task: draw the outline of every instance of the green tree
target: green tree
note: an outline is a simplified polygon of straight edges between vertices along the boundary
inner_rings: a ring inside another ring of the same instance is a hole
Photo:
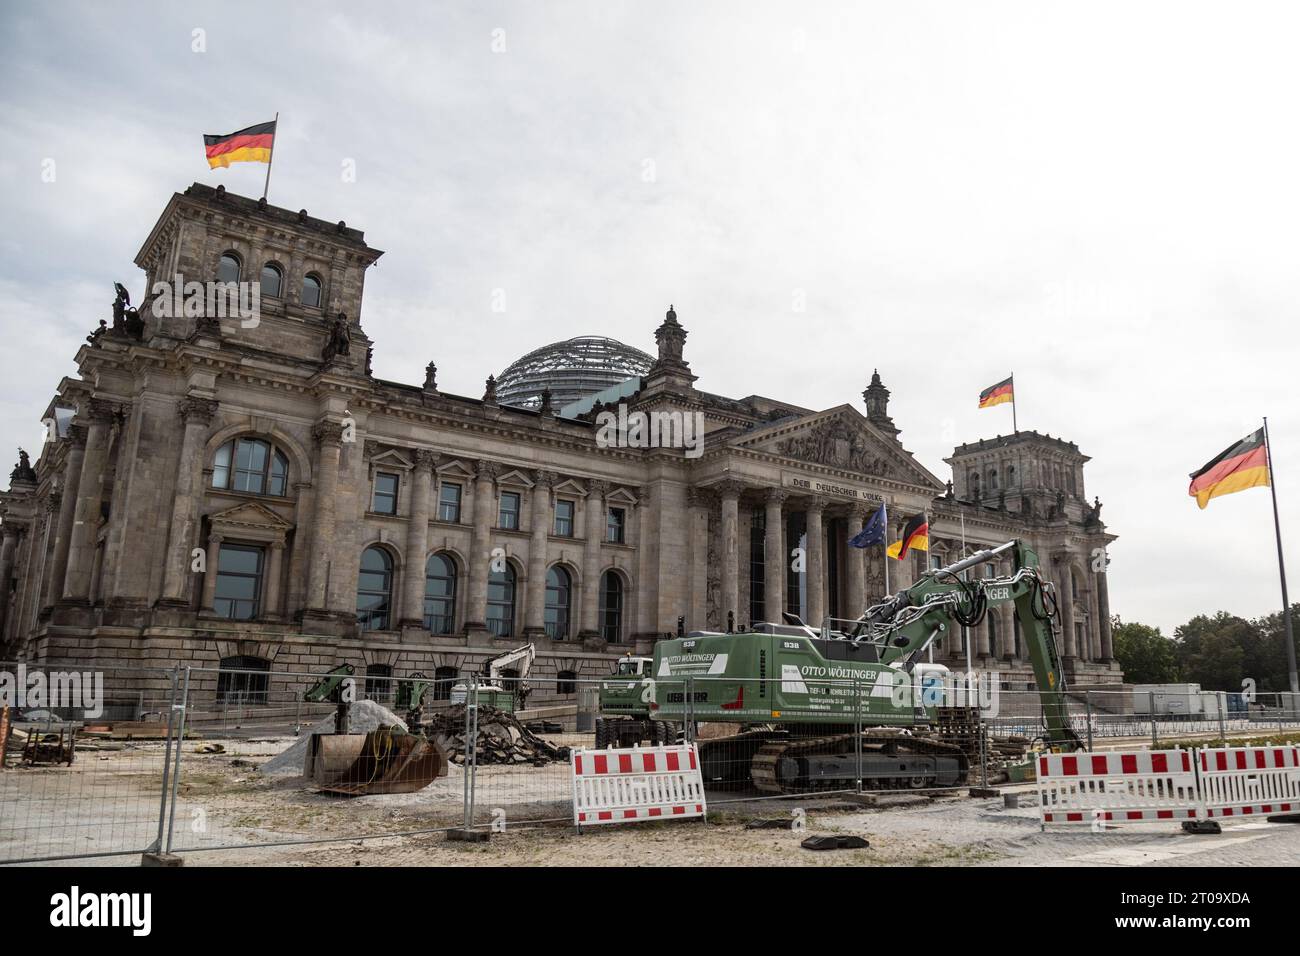
[[[1250,673],[1251,665],[1260,659],[1261,632],[1256,624],[1221,610],[1213,615],[1199,615],[1177,628],[1174,636],[1182,679],[1200,684],[1203,690],[1238,692],[1242,689],[1242,678],[1251,677],[1259,683],[1260,675]]]
[[[1138,623],[1124,623],[1116,616],[1112,625],[1113,652],[1124,672],[1126,681],[1130,683],[1168,683],[1180,680],[1177,652],[1177,645],[1157,628]]]

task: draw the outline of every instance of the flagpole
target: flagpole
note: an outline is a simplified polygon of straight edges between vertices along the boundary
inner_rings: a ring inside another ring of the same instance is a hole
[[[882,503],[884,530],[884,540],[882,548],[882,553],[884,564],[884,587],[885,597],[891,596],[889,580],[889,560],[888,549],[890,533],[887,506],[882,498]]]
[[[964,624],[962,628],[963,642],[965,648],[967,668],[967,683],[969,692],[972,669],[973,669],[971,644],[969,628]],[[960,512],[961,526],[961,536],[962,558],[966,558],[966,538],[964,522],[964,512]],[[964,569],[962,573],[965,580],[969,581],[969,569]],[[1013,385],[1013,396],[1014,394],[1014,383]]]
[[[1014,371],[1011,374],[1012,393],[1013,419],[1013,432],[1018,434],[1018,428],[1016,406],[1016,392],[1014,384]]]
[[[1297,666],[1291,607],[1288,596],[1282,542],[1280,532],[1280,522],[1276,490],[1276,483],[1271,456],[1271,444],[1269,440],[1267,417],[1263,418],[1266,458],[1275,522],[1275,531],[1283,607],[1283,615],[1290,689],[1293,694],[1300,693],[1300,676],[1297,672]]]
[[[264,187],[264,191],[262,199],[266,200],[269,188],[269,181],[274,153],[274,144],[278,134],[278,110],[275,119],[275,131],[272,136],[271,148],[268,157],[268,166],[265,179]]]

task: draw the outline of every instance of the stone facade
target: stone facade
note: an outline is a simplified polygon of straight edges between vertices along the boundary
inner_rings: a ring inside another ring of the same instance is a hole
[[[679,629],[723,629],[791,610],[808,620],[855,617],[886,590],[881,549],[846,545],[880,501],[887,502],[894,536],[908,514],[931,514],[931,559],[956,560],[963,533],[969,550],[1021,537],[1039,552],[1062,596],[1064,665],[1077,684],[1120,680],[1110,648],[1104,550],[1112,538],[1083,496],[1083,457],[1071,443],[1029,432],[958,447],[950,459],[955,483],[946,486],[903,448],[878,374],[863,393],[865,414],[847,403],[821,412],[758,396],[732,400],[698,390],[686,355],[687,332],[671,309],[656,331],[657,359],[626,404],[630,411],[702,415],[704,452],[599,442],[599,405],[579,421],[497,402],[491,379],[481,400],[439,392],[432,368],[422,386],[379,380],[369,372],[371,343],[360,323],[366,269],[380,257],[360,231],[197,185],[173,196],[136,258],[149,291],[138,312],[91,336],[77,356],[79,376],[62,380],[45,414],[51,433],[34,468],[21,462],[0,500],[0,613],[5,657],[104,669],[180,662],[213,669],[197,681],[201,693],[216,686],[215,668],[235,658],[318,671],[348,660],[362,673],[466,675],[491,656],[530,640],[538,646],[537,676],[600,677],[620,654],[649,652],[655,640]],[[164,318],[152,307],[156,283],[231,278],[258,283],[271,264],[256,320],[215,319],[201,310]],[[975,663],[1029,676],[1011,611],[1003,608],[970,636]],[[891,589],[912,582],[928,560],[922,553],[889,567]],[[954,630],[935,660],[963,664],[962,634]],[[788,555],[806,543],[806,569],[792,572]]]

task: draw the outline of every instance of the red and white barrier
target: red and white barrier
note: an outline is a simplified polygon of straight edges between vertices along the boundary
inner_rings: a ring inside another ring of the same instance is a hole
[[[574,789],[574,824],[579,826],[653,819],[703,817],[706,811],[705,797],[695,744],[642,747],[629,749],[575,750],[571,755]]]
[[[1163,751],[1149,751],[1061,754],[1044,755],[1039,758],[1038,785],[1042,823],[1103,825],[1107,822],[1158,820],[1196,820],[1200,809],[1199,796],[1191,752],[1179,749]]]
[[[1201,749],[1197,752],[1203,806],[1207,817],[1220,819],[1258,814],[1289,813],[1300,812],[1300,748],[1292,746]]]

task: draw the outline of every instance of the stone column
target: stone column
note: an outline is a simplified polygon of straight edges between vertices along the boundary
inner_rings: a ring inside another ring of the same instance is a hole
[[[269,554],[268,564],[265,581],[265,595],[261,612],[261,616],[275,619],[281,617],[281,609],[280,605],[282,568],[285,545],[283,541],[271,542],[268,548]]]
[[[199,506],[203,492],[202,483],[204,440],[217,408],[216,401],[198,397],[187,397],[178,404],[178,412],[183,423],[183,434],[172,502],[171,517],[164,571],[164,581],[161,603],[182,606],[189,605],[190,553],[196,539],[199,522]]]
[[[1067,556],[1058,559],[1059,567],[1057,578],[1058,596],[1058,603],[1063,634],[1062,653],[1064,657],[1073,658],[1078,656],[1074,625],[1072,578],[1072,570]]]
[[[219,559],[221,545],[224,539],[221,534],[214,532],[209,534],[206,555],[205,568],[201,604],[201,609],[210,613],[214,610],[214,603],[216,580],[219,568]]]
[[[706,490],[693,488],[688,491],[690,553],[691,557],[690,608],[686,623],[686,631],[708,629],[708,588],[709,512],[711,505],[710,493]]]
[[[865,611],[867,604],[865,592],[865,568],[864,563],[865,549],[854,547],[848,542],[862,530],[867,516],[867,508],[863,505],[854,504],[850,509],[843,551],[846,569],[845,577],[847,593],[847,599],[844,611],[846,618],[857,618]]]
[[[9,606],[10,579],[13,573],[14,557],[19,535],[18,528],[7,522],[0,527],[1,540],[0,547],[0,646],[4,646]]]
[[[825,615],[824,588],[824,548],[823,517],[824,503],[815,500],[809,503],[806,512],[807,553],[806,558],[807,582],[808,618],[806,623],[815,629],[820,629]]]
[[[85,410],[88,421],[86,446],[78,488],[63,596],[65,600],[77,603],[89,603],[97,540],[97,532],[101,521],[102,479],[106,464],[108,436],[112,415],[112,406],[107,402],[92,399]]]
[[[486,628],[487,592],[491,555],[493,485],[498,469],[494,462],[478,461],[476,468],[473,509],[473,525],[471,549],[468,559],[466,593],[466,609],[465,626],[467,631],[471,629],[480,630]]]
[[[764,595],[765,615],[769,623],[779,624],[783,622],[782,613],[785,608],[784,594],[788,558],[784,544],[784,525],[783,504],[789,496],[787,492],[775,489],[768,492],[765,505],[764,578]]]
[[[423,628],[426,552],[427,554],[432,477],[436,456],[428,450],[418,449],[415,453],[415,465],[410,496],[410,508],[403,560],[404,569],[402,609],[399,626]]]
[[[73,443],[69,450],[65,465],[61,505],[49,586],[50,603],[57,603],[63,596],[72,535],[74,530],[75,512],[84,458],[85,440],[85,430],[80,426],[72,426],[69,438]],[[0,623],[4,615],[0,614]]]
[[[606,531],[606,521],[605,498],[611,486],[608,481],[594,480],[589,482],[588,493],[584,508],[584,559],[580,630],[580,637],[593,638],[599,635],[599,597],[601,570],[601,547]]]
[[[1100,632],[1101,646],[1101,660],[1108,662],[1113,660],[1113,650],[1108,591],[1108,573],[1103,569],[1095,575],[1096,583],[1098,628]]]
[[[553,472],[538,470],[535,474],[535,484],[532,497],[531,532],[528,561],[528,578],[526,587],[525,618],[525,636],[536,636],[544,633],[546,577],[548,550],[548,538],[552,524],[552,490],[557,477]]]
[[[721,499],[722,594],[720,627],[726,631],[729,622],[739,625],[738,512],[738,500],[741,489],[740,482],[727,480],[717,486]]]
[[[340,423],[322,419],[312,430],[317,443],[315,510],[314,514],[307,600],[308,609],[328,612],[330,605],[329,589],[331,585],[336,516],[336,501],[343,429]]]

